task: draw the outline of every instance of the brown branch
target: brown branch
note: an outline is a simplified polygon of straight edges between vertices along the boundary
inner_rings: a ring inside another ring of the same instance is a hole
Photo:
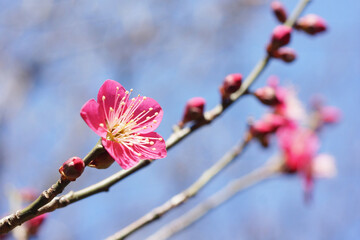
[[[178,232],[184,229],[198,220],[206,214],[211,210],[219,206],[237,194],[249,187],[261,182],[278,173],[282,171],[283,161],[277,158],[275,161],[271,161],[263,166],[244,176],[231,182],[226,186],[222,189],[204,201],[199,204],[188,212],[163,227],[158,231],[146,239],[148,240],[160,240],[167,239]],[[115,239],[121,239],[120,237]]]
[[[193,197],[207,184],[222,170],[231,163],[232,163],[235,158],[241,154],[250,141],[252,137],[247,137],[240,143],[235,146],[218,161],[203,173],[192,185],[182,192],[174,196],[169,200],[162,205],[154,209],[147,214],[142,217],[121,230],[117,233],[107,238],[107,240],[119,239],[123,239],[139,229],[156,220],[163,216],[164,214],[186,202],[189,199]]]

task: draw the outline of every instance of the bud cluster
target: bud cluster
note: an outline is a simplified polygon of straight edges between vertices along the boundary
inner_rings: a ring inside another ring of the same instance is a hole
[[[281,25],[276,27],[273,31],[271,40],[266,49],[268,53],[271,57],[279,59],[287,63],[293,62],[296,58],[296,53],[294,49],[286,47],[282,47],[289,43],[290,39],[291,32],[291,28],[285,25]],[[295,22],[294,27],[297,30],[303,31],[311,35],[315,35],[322,32],[326,31],[327,27],[325,20],[318,16],[314,14],[308,14],[301,18]],[[280,23],[285,24],[287,17],[287,13],[286,9],[283,4],[279,1],[273,1],[271,4],[271,8],[275,16]]]

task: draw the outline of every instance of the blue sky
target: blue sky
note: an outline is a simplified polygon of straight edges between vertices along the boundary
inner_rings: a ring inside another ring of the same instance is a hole
[[[277,23],[271,13],[268,1],[243,1],[225,0],[166,2],[152,0],[138,1],[102,1],[12,1],[0,1],[0,66],[2,74],[0,81],[0,133],[1,163],[0,210],[4,215],[8,209],[6,191],[7,187],[45,189],[58,179],[57,169],[68,157],[85,155],[99,139],[79,117],[79,110],[87,100],[96,96],[98,89],[106,79],[114,79],[128,89],[133,88],[134,92],[154,98],[161,104],[164,110],[164,117],[158,131],[164,138],[170,135],[172,126],[181,118],[185,102],[191,97],[200,96],[207,100],[207,110],[219,103],[218,88],[226,74],[237,72],[247,75],[263,53],[270,34]],[[339,107],[344,112],[341,123],[325,130],[321,135],[322,144],[320,151],[335,155],[339,175],[334,179],[316,182],[313,203],[304,204],[301,179],[294,177],[279,177],[257,186],[239,195],[200,221],[178,235],[174,239],[333,239],[360,239],[360,191],[358,185],[360,181],[359,95],[360,53],[360,1],[317,1],[311,2],[305,12],[318,14],[328,21],[329,30],[324,34],[314,37],[294,31],[290,46],[297,51],[298,58],[292,65],[273,60],[251,89],[263,86],[270,75],[278,75],[282,84],[295,86],[302,101],[308,103],[312,96],[321,93],[329,104]],[[248,116],[260,117],[267,109],[249,96],[238,102],[213,124],[200,130],[171,150],[166,159],[160,160],[112,188],[110,192],[97,195],[51,214],[40,234],[40,239],[46,239],[49,233],[56,239],[102,239],[120,229],[188,186],[242,137]],[[275,141],[270,149],[263,150],[258,143],[253,143],[239,160],[220,175],[194,199],[135,234],[130,239],[142,239],[195,205],[233,179],[260,165],[277,151]],[[94,183],[120,170],[115,163],[111,168],[104,170],[87,169],[83,176],[71,185],[67,190],[77,190]],[[282,1],[292,10],[297,1]]]

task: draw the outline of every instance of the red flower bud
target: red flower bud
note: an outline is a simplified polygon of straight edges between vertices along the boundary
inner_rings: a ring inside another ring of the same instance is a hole
[[[33,218],[26,222],[26,227],[27,235],[29,236],[33,236],[37,234],[39,230],[39,229],[43,223],[45,219],[46,219],[48,214],[43,214],[38,216],[34,218]]]
[[[85,165],[82,159],[78,157],[73,157],[64,162],[63,164],[59,169],[60,175],[61,173],[62,178],[72,181],[75,181],[82,173],[84,171]]]
[[[97,156],[90,162],[88,166],[91,167],[99,169],[105,169],[109,167],[114,163],[114,159],[111,157],[107,151],[105,151]]]
[[[271,4],[271,9],[272,7],[273,12],[278,20],[279,21],[282,23],[286,22],[287,16],[286,10],[284,6],[281,2],[277,1],[273,1]]]
[[[309,34],[314,35],[321,32],[326,31],[327,27],[325,20],[317,15],[313,14],[309,14],[299,19],[296,24],[297,28],[302,30]]]
[[[205,99],[200,97],[195,97],[188,100],[188,101],[186,105],[183,117],[183,119],[179,124],[180,128],[181,127],[188,122],[193,121],[198,121],[203,119],[204,117],[203,115],[205,103]]]
[[[281,59],[285,62],[289,63],[295,60],[296,58],[296,51],[291,48],[287,47],[283,47],[277,50],[278,59],[279,58]]]
[[[250,125],[250,129],[249,130],[253,137],[257,138],[264,147],[267,147],[269,139],[268,140],[269,135],[276,132],[278,128],[288,123],[288,120],[283,117],[279,115],[273,114],[266,114],[263,118]]]
[[[235,74],[231,74],[227,75],[223,82],[223,84],[220,88],[220,92],[223,99],[228,99],[230,95],[231,94],[235,92],[241,87],[242,81],[242,74],[238,73],[233,73]]]
[[[275,51],[281,47],[288,44],[290,41],[291,33],[292,29],[289,27],[284,25],[280,25],[276,27],[275,27],[272,34],[271,42],[268,46],[267,48],[268,52],[272,52]]]
[[[268,86],[266,86],[258,89],[254,92],[254,96],[264,104],[267,105],[273,106],[279,104],[280,102],[276,95],[276,91],[275,88]]]

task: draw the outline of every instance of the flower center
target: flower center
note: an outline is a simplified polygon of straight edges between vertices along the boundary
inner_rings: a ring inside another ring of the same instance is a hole
[[[138,110],[141,105],[147,98],[139,96],[130,100],[130,95],[133,89],[125,92],[125,96],[121,97],[119,93],[119,87],[117,87],[114,101],[113,106],[106,109],[106,105],[105,103],[106,97],[102,95],[102,101],[106,122],[106,127],[101,122],[100,126],[106,128],[107,132],[107,136],[106,139],[121,144],[138,156],[142,156],[139,151],[147,151],[151,150],[155,151],[156,149],[151,147],[155,143],[151,140],[162,140],[162,138],[145,137],[141,136],[139,132],[140,130],[153,127],[152,124],[158,121],[153,119],[159,114],[151,107],[147,110],[140,111]]]

